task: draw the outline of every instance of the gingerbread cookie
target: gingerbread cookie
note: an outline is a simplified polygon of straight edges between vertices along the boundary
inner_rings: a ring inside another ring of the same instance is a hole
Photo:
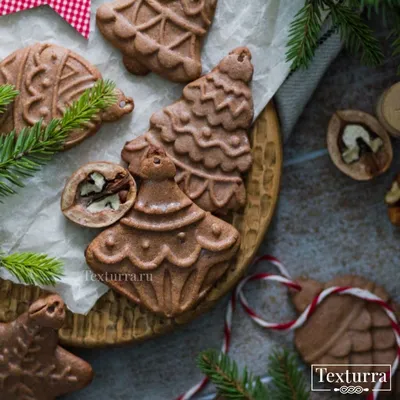
[[[19,50],[13,53],[0,63],[0,85],[7,84],[13,84],[20,93],[13,104],[9,106],[6,113],[0,116],[0,134],[11,132],[14,128],[18,134],[25,127],[33,125],[41,119],[46,123],[55,118],[60,118],[71,103],[79,98],[85,90],[93,86],[96,81],[102,78],[100,72],[87,61],[72,51],[56,45],[39,43]],[[132,98],[126,97],[121,91],[117,89],[118,99],[116,104],[105,110],[84,129],[77,130],[70,132],[65,144],[65,149],[71,148],[97,132],[102,122],[114,121],[119,119],[124,115],[133,111],[134,105]]]
[[[303,359],[309,364],[334,364],[327,367],[329,372],[371,372],[387,372],[388,367],[356,366],[348,364],[381,364],[392,365],[397,353],[397,346],[391,322],[381,307],[350,295],[331,295],[320,304],[305,325],[295,331],[295,344]],[[335,286],[346,287],[355,287],[370,291],[385,301],[389,303],[389,295],[383,288],[359,276],[348,275],[336,278],[326,284],[322,284],[314,280],[304,279],[296,280],[302,286],[302,290],[293,296],[293,302],[298,312],[302,313],[317,295],[326,288]],[[374,385],[370,382],[360,385],[370,391]]]
[[[134,207],[129,212],[119,223],[101,233],[89,246],[86,252],[86,260],[99,279],[138,304],[143,305],[151,311],[169,317],[174,317],[194,307],[226,272],[238,250],[240,242],[239,233],[234,227],[204,211],[192,202],[179,188],[174,179],[176,171],[174,164],[160,148],[148,147],[140,164],[140,174],[142,181]]]
[[[132,74],[144,75],[151,71],[155,72],[168,79],[178,82],[189,82],[199,77],[202,71],[201,58],[201,50],[203,39],[206,34],[214,16],[217,0],[117,0],[111,3],[102,5],[97,12],[97,24],[104,37],[116,47],[122,51],[124,65]]]
[[[213,71],[185,87],[182,98],[175,103],[156,113],[151,117],[150,128],[144,135],[126,144],[122,152],[122,158],[129,163],[129,170],[138,176],[140,169],[140,161],[149,145],[162,146],[175,164],[177,169],[176,179],[182,190],[198,205],[206,211],[226,213],[244,206],[246,199],[245,185],[241,176],[249,170],[252,162],[251,149],[247,133],[253,121],[253,103],[251,91],[249,87],[253,73],[250,51],[246,48],[238,48],[225,57]]]
[[[53,400],[58,397],[84,388],[92,381],[93,373],[91,366],[84,361],[58,346],[58,335],[57,330],[61,328],[66,317],[64,303],[58,295],[50,295],[45,298],[39,299],[23,314],[16,320],[7,324],[0,324],[0,400]]]
[[[61,208],[64,215],[70,220],[82,226],[96,228],[110,226],[124,216],[132,206],[136,198],[136,183],[132,177],[126,169],[117,164],[106,162],[98,162],[94,163],[88,163],[75,172],[68,181],[64,189],[61,200]]]

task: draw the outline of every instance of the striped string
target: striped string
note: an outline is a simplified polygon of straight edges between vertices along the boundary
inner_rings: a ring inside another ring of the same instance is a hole
[[[366,290],[353,287],[331,287],[324,290],[316,296],[300,316],[293,320],[281,323],[268,322],[256,313],[250,306],[243,292],[243,290],[247,283],[255,281],[271,281],[278,282],[291,289],[301,291],[301,286],[292,280],[285,266],[275,257],[269,255],[265,255],[256,259],[252,265],[256,265],[262,261],[266,261],[274,265],[279,271],[280,275],[265,273],[255,273],[244,278],[237,286],[230,298],[225,315],[224,326],[224,337],[221,351],[225,354],[228,353],[230,346],[232,326],[232,320],[237,304],[238,300],[249,317],[257,324],[264,328],[268,329],[284,331],[292,331],[303,326],[315,311],[319,305],[328,297],[332,295],[351,295],[359,298],[371,303],[378,304],[384,311],[391,322],[398,349],[396,357],[392,365],[391,372],[386,373],[387,378],[394,375],[398,369],[400,357],[400,327],[393,309],[390,305],[374,294]],[[201,391],[208,383],[208,378],[203,378],[199,383],[177,398],[177,400],[188,400]],[[368,395],[366,400],[374,400],[378,398],[379,393],[382,383],[379,381]]]

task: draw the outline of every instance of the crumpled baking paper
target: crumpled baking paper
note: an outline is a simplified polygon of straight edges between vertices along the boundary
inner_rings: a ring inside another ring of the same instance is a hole
[[[139,78],[126,72],[122,64],[120,53],[106,42],[95,25],[95,13],[102,0],[92,0],[91,33],[89,43],[62,20],[56,13],[46,6],[0,18],[0,59],[4,58],[15,50],[32,44],[38,41],[55,43],[71,49],[83,56],[97,67],[105,78],[114,80],[125,94],[134,98],[136,107],[132,114],[113,124],[105,124],[97,134],[72,150],[58,154],[33,177],[26,181],[26,187],[17,190],[19,194],[6,198],[0,206],[0,250],[7,252],[27,251],[42,252],[61,259],[65,264],[65,275],[54,290],[61,295],[69,308],[76,313],[86,314],[109,288],[93,279],[85,262],[84,250],[99,231],[80,227],[65,219],[60,210],[60,197],[67,179],[78,168],[88,162],[105,160],[120,163],[120,152],[125,142],[143,133],[147,128],[151,114],[169,104],[180,97],[183,85],[167,81],[154,74]],[[285,47],[289,25],[305,0],[219,0],[213,25],[207,37],[203,51],[203,64],[204,74],[211,70],[225,55],[238,46],[248,46],[253,54],[255,73],[252,85],[257,116],[273,96],[287,75],[290,67],[285,63]],[[16,280],[6,271],[0,268],[0,276],[6,279]]]

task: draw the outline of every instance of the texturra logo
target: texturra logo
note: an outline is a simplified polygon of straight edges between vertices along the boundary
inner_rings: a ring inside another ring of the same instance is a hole
[[[360,394],[372,391],[391,391],[391,364],[313,364],[311,367],[311,390],[315,392],[327,392],[334,391],[343,394]]]

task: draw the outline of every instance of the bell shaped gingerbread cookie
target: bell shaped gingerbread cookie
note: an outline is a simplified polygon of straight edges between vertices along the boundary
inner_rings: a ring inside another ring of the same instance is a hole
[[[93,377],[92,367],[84,361],[58,346],[58,331],[62,326],[66,317],[64,303],[58,295],[50,295],[37,301],[31,305],[28,311],[12,322],[5,324],[0,324],[0,396],[1,400],[54,400],[58,397],[82,389],[90,383]]]
[[[252,78],[253,70],[250,51],[246,48],[238,48],[225,57],[213,71],[185,87],[182,98],[175,103],[156,113],[151,117],[150,128],[144,135],[126,144],[122,152],[122,158],[129,163],[129,170],[134,174],[139,175],[141,157],[150,145],[163,146],[177,168],[176,180],[183,191],[201,208],[211,212],[226,213],[231,210],[236,210],[245,205],[246,193],[242,175],[249,170],[252,163],[251,149],[247,133],[253,121],[253,104],[251,90],[248,86]]]
[[[11,84],[21,93],[9,107],[4,115],[0,115],[0,134],[11,132],[14,128],[18,134],[24,127],[33,125],[41,119],[47,124],[51,119],[61,117],[69,105],[80,97],[86,89],[92,87],[97,80],[102,79],[100,72],[87,61],[72,51],[56,45],[39,43],[16,51],[0,62],[0,85]],[[65,142],[65,149],[71,148],[97,132],[102,122],[116,121],[126,114],[132,112],[134,105],[133,99],[125,96],[121,91],[117,89],[118,99],[116,104],[100,113],[85,129],[76,130],[71,132]]]
[[[142,181],[134,207],[129,212],[119,223],[101,233],[89,246],[86,252],[86,261],[101,280],[133,301],[144,306],[153,312],[169,317],[174,317],[193,308],[222,276],[226,272],[239,248],[240,242],[239,232],[231,225],[202,210],[189,199],[179,188],[174,179],[176,171],[174,164],[161,149],[149,147],[142,158],[139,171]]]
[[[123,53],[123,61],[127,69],[133,74],[144,75],[151,71],[155,72],[168,79],[178,82],[189,82],[198,78],[202,73],[201,56],[202,43],[214,16],[217,0],[116,0],[111,3],[102,5],[97,12],[97,24],[104,37],[108,40]]]
[[[295,332],[295,344],[304,361],[310,364],[328,364],[327,368],[329,372],[345,373],[347,369],[351,372],[374,372],[382,374],[386,373],[396,357],[397,351],[396,341],[390,321],[386,314],[380,306],[349,295],[331,295],[320,304],[307,322]],[[370,291],[385,301],[390,303],[389,295],[383,288],[359,276],[349,275],[338,277],[325,284],[312,280],[301,279],[296,281],[304,288],[293,296],[293,302],[298,312],[303,312],[316,296],[325,289],[333,286],[350,287],[355,287]],[[368,382],[359,384],[370,391],[374,385],[369,379]],[[375,367],[370,364],[387,364],[382,367]],[[365,364],[362,368],[356,364]],[[392,388],[396,387],[394,380]]]

